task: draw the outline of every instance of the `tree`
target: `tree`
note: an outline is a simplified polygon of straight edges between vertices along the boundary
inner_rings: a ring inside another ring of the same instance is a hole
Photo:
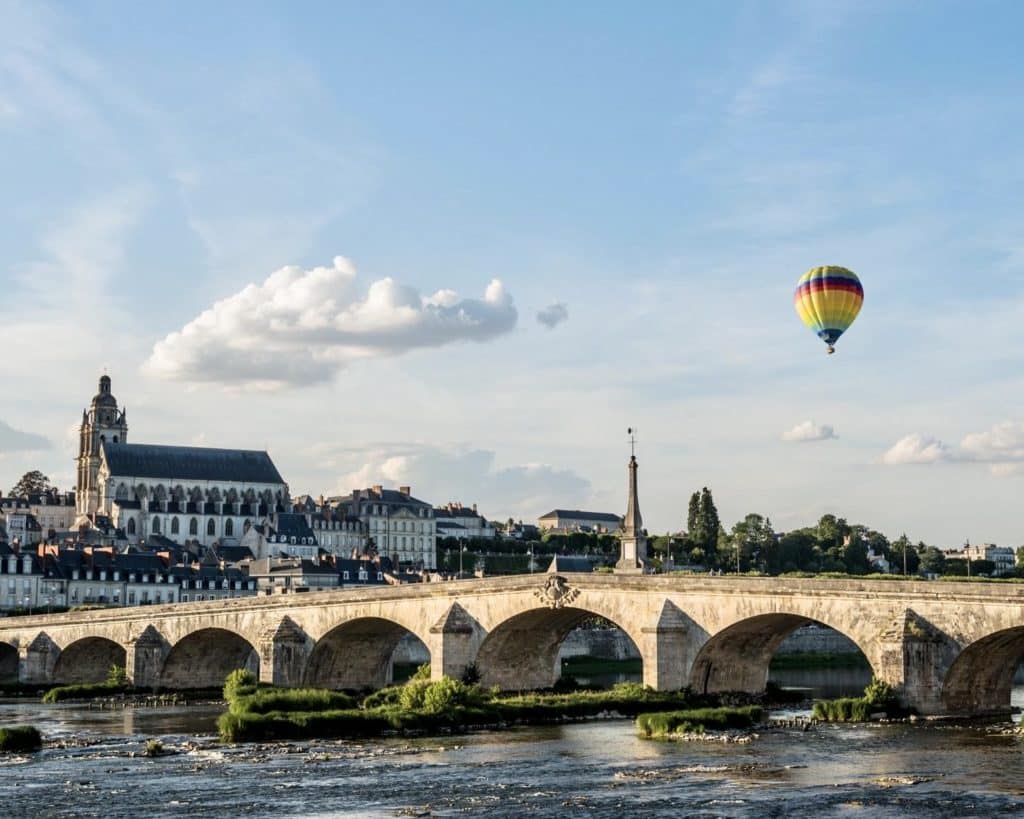
[[[933,546],[928,546],[921,552],[920,559],[920,569],[929,574],[941,575],[945,572],[946,566],[946,558],[943,552]]]
[[[928,548],[921,544],[916,549],[912,544],[904,533],[900,538],[891,543],[889,556],[892,573],[902,574],[904,569],[904,555],[906,559],[906,571],[908,575],[916,574],[921,565],[919,550],[923,551]]]
[[[700,492],[694,492],[691,496],[689,501],[686,531],[692,538],[697,528],[700,510]]]
[[[703,487],[700,494],[693,527],[690,536],[693,545],[702,549],[707,556],[713,554],[717,548],[719,530],[721,525],[711,492],[708,488]]]
[[[38,470],[34,470],[24,474],[11,491],[11,497],[24,497],[30,495],[38,495],[46,493],[52,488],[48,477]]]

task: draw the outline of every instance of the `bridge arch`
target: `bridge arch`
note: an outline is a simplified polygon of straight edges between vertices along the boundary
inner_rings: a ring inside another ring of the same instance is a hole
[[[1011,708],[1011,694],[1015,672],[1024,659],[1024,625],[1000,630],[972,642],[963,649],[949,667],[944,679],[942,693],[943,706],[951,713],[981,714],[988,712],[1005,712]]]
[[[699,693],[716,693],[730,691],[761,693],[766,688],[771,660],[784,640],[798,629],[808,625],[825,625],[833,628],[856,644],[870,665],[870,656],[855,635],[842,628],[796,613],[774,612],[744,618],[725,627],[710,636],[697,653],[690,675],[690,686]]]
[[[104,682],[107,678],[111,667],[115,665],[124,668],[126,664],[126,650],[122,645],[108,638],[92,636],[77,640],[67,645],[60,653],[54,665],[52,676],[55,683],[62,685],[96,683]]]
[[[190,632],[175,643],[170,650],[164,662],[160,678],[161,687],[176,689],[216,688],[222,685],[227,674],[238,668],[246,668],[259,675],[259,655],[251,642],[240,634],[223,628],[209,627]]]
[[[326,632],[314,645],[305,671],[305,684],[322,688],[355,690],[384,687],[392,682],[394,654],[399,642],[411,635],[419,645],[420,651],[429,655],[429,649],[413,630],[393,620],[377,617],[367,616],[352,619],[338,625]]]
[[[7,642],[0,642],[0,683],[17,683],[19,676],[19,653],[17,647]]]
[[[622,625],[618,617],[609,617],[607,613],[580,607],[565,606],[559,608],[533,607],[509,617],[496,625],[483,640],[476,655],[476,663],[483,686],[497,686],[503,689],[536,689],[551,687],[559,679],[559,652],[567,635],[590,618],[600,618],[619,628],[631,641],[638,654],[641,642]]]

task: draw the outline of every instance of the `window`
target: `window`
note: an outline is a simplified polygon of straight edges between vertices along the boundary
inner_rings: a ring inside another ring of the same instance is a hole
[[[207,536],[214,536],[216,533],[216,526],[215,521],[212,517],[208,522],[207,527]]]
[[[349,580],[349,572],[344,570],[343,575],[343,580]]]
[[[160,534],[161,530],[160,521],[159,517],[154,517],[152,523],[152,530],[154,534]]]
[[[182,594],[181,597],[181,601],[184,602],[189,602],[189,595],[187,594]]]
[[[179,520],[177,517],[173,517],[171,522],[170,531],[171,535],[175,535],[179,534]]]
[[[229,518],[226,520],[224,533],[226,537],[233,537],[233,520]]]
[[[135,605],[136,601],[136,596],[134,590],[130,590],[128,593],[128,605]]]
[[[134,518],[129,518],[127,526],[127,535],[136,535],[136,526]]]
[[[196,518],[191,518],[189,526],[189,535],[194,536],[198,535],[198,522]]]

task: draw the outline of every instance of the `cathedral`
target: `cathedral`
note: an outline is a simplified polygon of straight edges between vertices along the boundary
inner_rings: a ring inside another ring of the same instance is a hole
[[[76,528],[109,522],[132,544],[159,536],[180,542],[193,541],[205,545],[238,543],[247,530],[288,509],[289,489],[266,451],[259,451],[128,443],[127,415],[111,392],[111,379],[103,374],[89,408],[83,411],[77,462]]]

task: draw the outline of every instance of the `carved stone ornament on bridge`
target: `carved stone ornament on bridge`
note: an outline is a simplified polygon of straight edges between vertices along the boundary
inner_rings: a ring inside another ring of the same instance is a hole
[[[535,592],[536,596],[549,608],[557,609],[569,604],[577,598],[580,593],[578,589],[570,588],[565,578],[558,575],[551,575],[545,582],[542,588]]]

